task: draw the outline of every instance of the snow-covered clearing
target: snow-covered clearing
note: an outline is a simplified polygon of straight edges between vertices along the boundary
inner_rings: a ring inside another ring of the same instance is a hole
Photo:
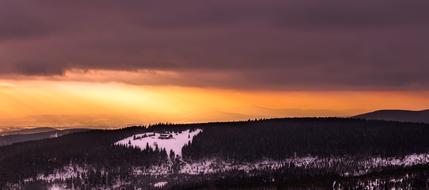
[[[154,150],[157,146],[160,149],[165,149],[168,154],[172,151],[174,152],[176,156],[182,156],[182,148],[187,144],[192,143],[194,137],[203,131],[202,129],[190,130],[189,129],[184,131],[178,132],[163,132],[165,133],[150,132],[139,134],[134,135],[130,137],[123,139],[115,143],[115,145],[121,145],[131,147],[135,147],[144,150],[148,147]]]
[[[166,181],[162,182],[159,182],[154,184],[153,186],[156,188],[161,188],[168,184],[168,182],[164,182]]]

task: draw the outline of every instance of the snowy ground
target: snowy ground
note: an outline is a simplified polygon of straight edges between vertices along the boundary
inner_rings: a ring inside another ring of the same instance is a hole
[[[338,173],[345,176],[357,176],[366,174],[377,168],[381,168],[391,166],[401,166],[406,167],[423,164],[429,164],[429,154],[412,154],[401,158],[391,157],[383,158],[379,157],[360,160],[354,160],[353,158],[343,157],[322,158],[309,156],[305,157],[296,157],[283,160],[264,160],[253,162],[238,162],[215,159],[211,159],[196,161],[189,163],[184,162],[178,173],[180,174],[195,175],[208,174],[223,173],[231,171],[240,171],[248,173],[254,171],[258,171],[266,169],[275,170],[292,166],[302,168],[316,168],[320,169],[337,168],[343,168],[335,171]],[[173,173],[172,166],[168,164],[161,165],[157,165],[147,168],[135,168],[134,173],[136,175],[165,176]]]
[[[224,173],[232,171],[239,171],[251,174],[256,171],[266,170],[264,169],[277,170],[285,167],[314,168],[318,168],[333,169],[340,174],[346,176],[359,176],[370,172],[377,168],[382,168],[390,166],[411,166],[423,164],[429,164],[429,154],[413,154],[402,157],[376,157],[358,160],[349,157],[323,158],[310,156],[304,157],[295,157],[282,160],[264,160],[252,162],[244,162],[228,161],[215,158],[190,162],[183,161],[179,170],[174,170],[172,163],[167,163],[159,165],[154,165],[148,168],[135,166],[133,170],[132,176],[138,177],[149,176],[157,181],[151,183],[152,187],[159,188],[166,186],[168,182],[169,176],[174,176],[178,174],[185,175],[206,175]],[[51,189],[60,189],[64,186],[64,182],[68,179],[75,178],[81,178],[90,171],[96,171],[93,167],[88,165],[80,166],[74,164],[70,164],[58,170],[51,174],[41,174],[33,178],[24,179],[25,183],[36,181],[45,181],[52,185]],[[370,184],[360,184],[360,185],[369,187],[381,184],[380,180],[370,181]],[[181,132],[184,134],[194,134],[189,132]],[[340,170],[334,168],[345,168]],[[401,178],[392,180],[403,180]],[[99,171],[103,173],[105,171]]]
[[[187,144],[192,143],[194,137],[203,131],[202,129],[197,129],[195,130],[186,130],[178,133],[170,132],[161,133],[151,132],[133,135],[133,136],[123,139],[115,143],[115,145],[121,145],[135,147],[139,148],[142,150],[146,149],[147,146],[152,149],[154,149],[157,147],[160,149],[165,149],[168,154],[172,150],[176,156],[182,156],[182,148]]]
[[[78,178],[87,173],[89,169],[89,167],[87,166],[82,167],[77,165],[72,164],[68,164],[70,165],[65,166],[61,169],[54,171],[54,173],[48,175],[40,174],[36,177],[37,180],[41,180],[47,182],[62,181],[73,178]]]
[[[169,183],[164,181],[162,182],[158,182],[153,185],[153,186],[157,188],[161,188],[168,184]]]
[[[256,162],[239,162],[227,161],[216,159],[210,159],[198,161],[190,163],[184,163],[181,167],[178,173],[182,174],[193,175],[208,174],[221,173],[231,171],[239,171],[248,172],[266,169],[275,170],[293,165],[296,167],[307,168],[329,168],[334,167],[339,164],[343,164],[349,159],[345,158],[321,158],[307,156],[309,157],[298,157],[286,159],[281,161],[269,160],[264,160]],[[410,166],[422,164],[429,164],[429,154],[413,154],[400,158],[391,157],[389,158],[372,158],[356,162],[357,165],[353,165],[353,169],[357,166],[361,170],[357,171],[347,171],[351,173],[345,175],[355,175],[355,176],[364,174],[375,168],[380,168],[390,166]],[[71,164],[56,171],[52,174],[46,175],[41,174],[36,177],[37,180],[42,180],[47,182],[62,181],[72,178],[79,178],[89,171],[94,169],[89,166],[79,166]],[[164,164],[160,165],[154,165],[146,169],[137,167],[134,170],[134,175],[166,176],[173,173],[172,166],[169,164]],[[32,181],[35,179],[27,179],[27,181]]]
[[[55,184],[53,185],[50,187],[49,186],[49,190],[65,190],[68,188],[62,185],[59,185]]]
[[[265,160],[253,162],[242,162],[228,161],[216,159],[210,159],[192,162],[183,164],[178,172],[179,174],[194,175],[203,175],[220,173],[224,173],[232,171],[240,171],[248,173],[255,171],[266,170],[264,169],[276,170],[293,165],[296,167],[309,168],[325,168],[334,165],[334,162],[339,160],[318,159],[317,157],[299,157],[295,158],[287,159],[281,161],[271,160]],[[134,175],[167,176],[175,172],[172,169],[171,163],[166,163],[168,164],[157,165],[147,168],[142,168],[136,167],[134,170]]]
[[[412,166],[418,164],[424,164],[429,162],[429,154],[410,154],[412,155],[408,155],[402,158],[388,158],[376,157],[369,160],[368,159],[369,164],[366,165],[385,166]]]

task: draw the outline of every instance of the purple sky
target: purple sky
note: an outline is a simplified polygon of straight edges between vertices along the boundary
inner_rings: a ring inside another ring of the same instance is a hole
[[[187,86],[204,86],[226,88],[287,89],[338,89],[365,90],[384,89],[429,90],[429,1],[417,0],[259,0],[196,0],[174,1],[118,0],[86,0],[60,1],[56,0],[24,1],[0,1],[0,76],[7,78],[10,74],[27,75],[60,75],[69,69],[93,69],[131,71],[140,70],[170,71],[182,73],[185,77],[178,81],[165,80],[164,83]]]

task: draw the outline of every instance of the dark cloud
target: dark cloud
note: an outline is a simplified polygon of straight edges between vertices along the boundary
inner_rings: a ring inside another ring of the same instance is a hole
[[[161,70],[178,72],[190,78],[171,82],[180,85],[189,85],[234,88],[291,89],[429,89],[429,54],[425,51],[429,50],[429,25],[427,21],[429,17],[429,2],[417,0],[358,0],[291,0],[285,1],[265,0],[151,1],[141,0],[67,1],[44,0],[42,1],[0,1],[0,75],[12,74],[35,75],[61,75],[68,69],[150,70]]]
[[[41,19],[38,19],[25,13],[27,12],[26,8],[21,5],[17,7],[18,3],[14,3],[6,1],[7,2],[1,2],[2,6],[0,8],[0,42],[4,40],[24,39],[34,37],[46,35],[50,33],[54,30],[56,30],[46,23]]]

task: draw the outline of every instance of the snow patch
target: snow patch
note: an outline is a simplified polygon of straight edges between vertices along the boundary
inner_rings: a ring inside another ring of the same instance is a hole
[[[79,166],[71,164],[65,166],[61,169],[54,171],[54,173],[48,175],[40,174],[35,178],[38,180],[42,180],[48,182],[53,182],[57,180],[62,180],[62,181],[73,178],[77,178],[84,174],[85,174],[89,171],[85,168],[83,168]]]
[[[169,183],[164,181],[162,182],[158,182],[153,185],[155,188],[161,188],[168,184]]]
[[[176,156],[182,156],[182,148],[186,145],[192,143],[194,137],[203,131],[202,129],[190,130],[189,129],[184,131],[178,132],[168,132],[162,133],[154,132],[150,132],[139,134],[134,135],[130,137],[123,139],[115,143],[115,145],[120,145],[130,147],[135,147],[144,150],[148,147],[154,150],[157,146],[160,150],[165,149],[168,155],[172,150]]]
[[[56,184],[52,185],[50,188],[49,186],[49,190],[66,190],[66,188],[58,185]]]
[[[364,174],[368,172],[370,170],[376,168],[392,166],[397,166],[408,167],[417,165],[428,164],[429,162],[429,154],[411,154],[403,157],[375,157],[362,161],[361,161],[357,164],[360,165],[364,167],[364,170],[354,174],[355,176]]]

